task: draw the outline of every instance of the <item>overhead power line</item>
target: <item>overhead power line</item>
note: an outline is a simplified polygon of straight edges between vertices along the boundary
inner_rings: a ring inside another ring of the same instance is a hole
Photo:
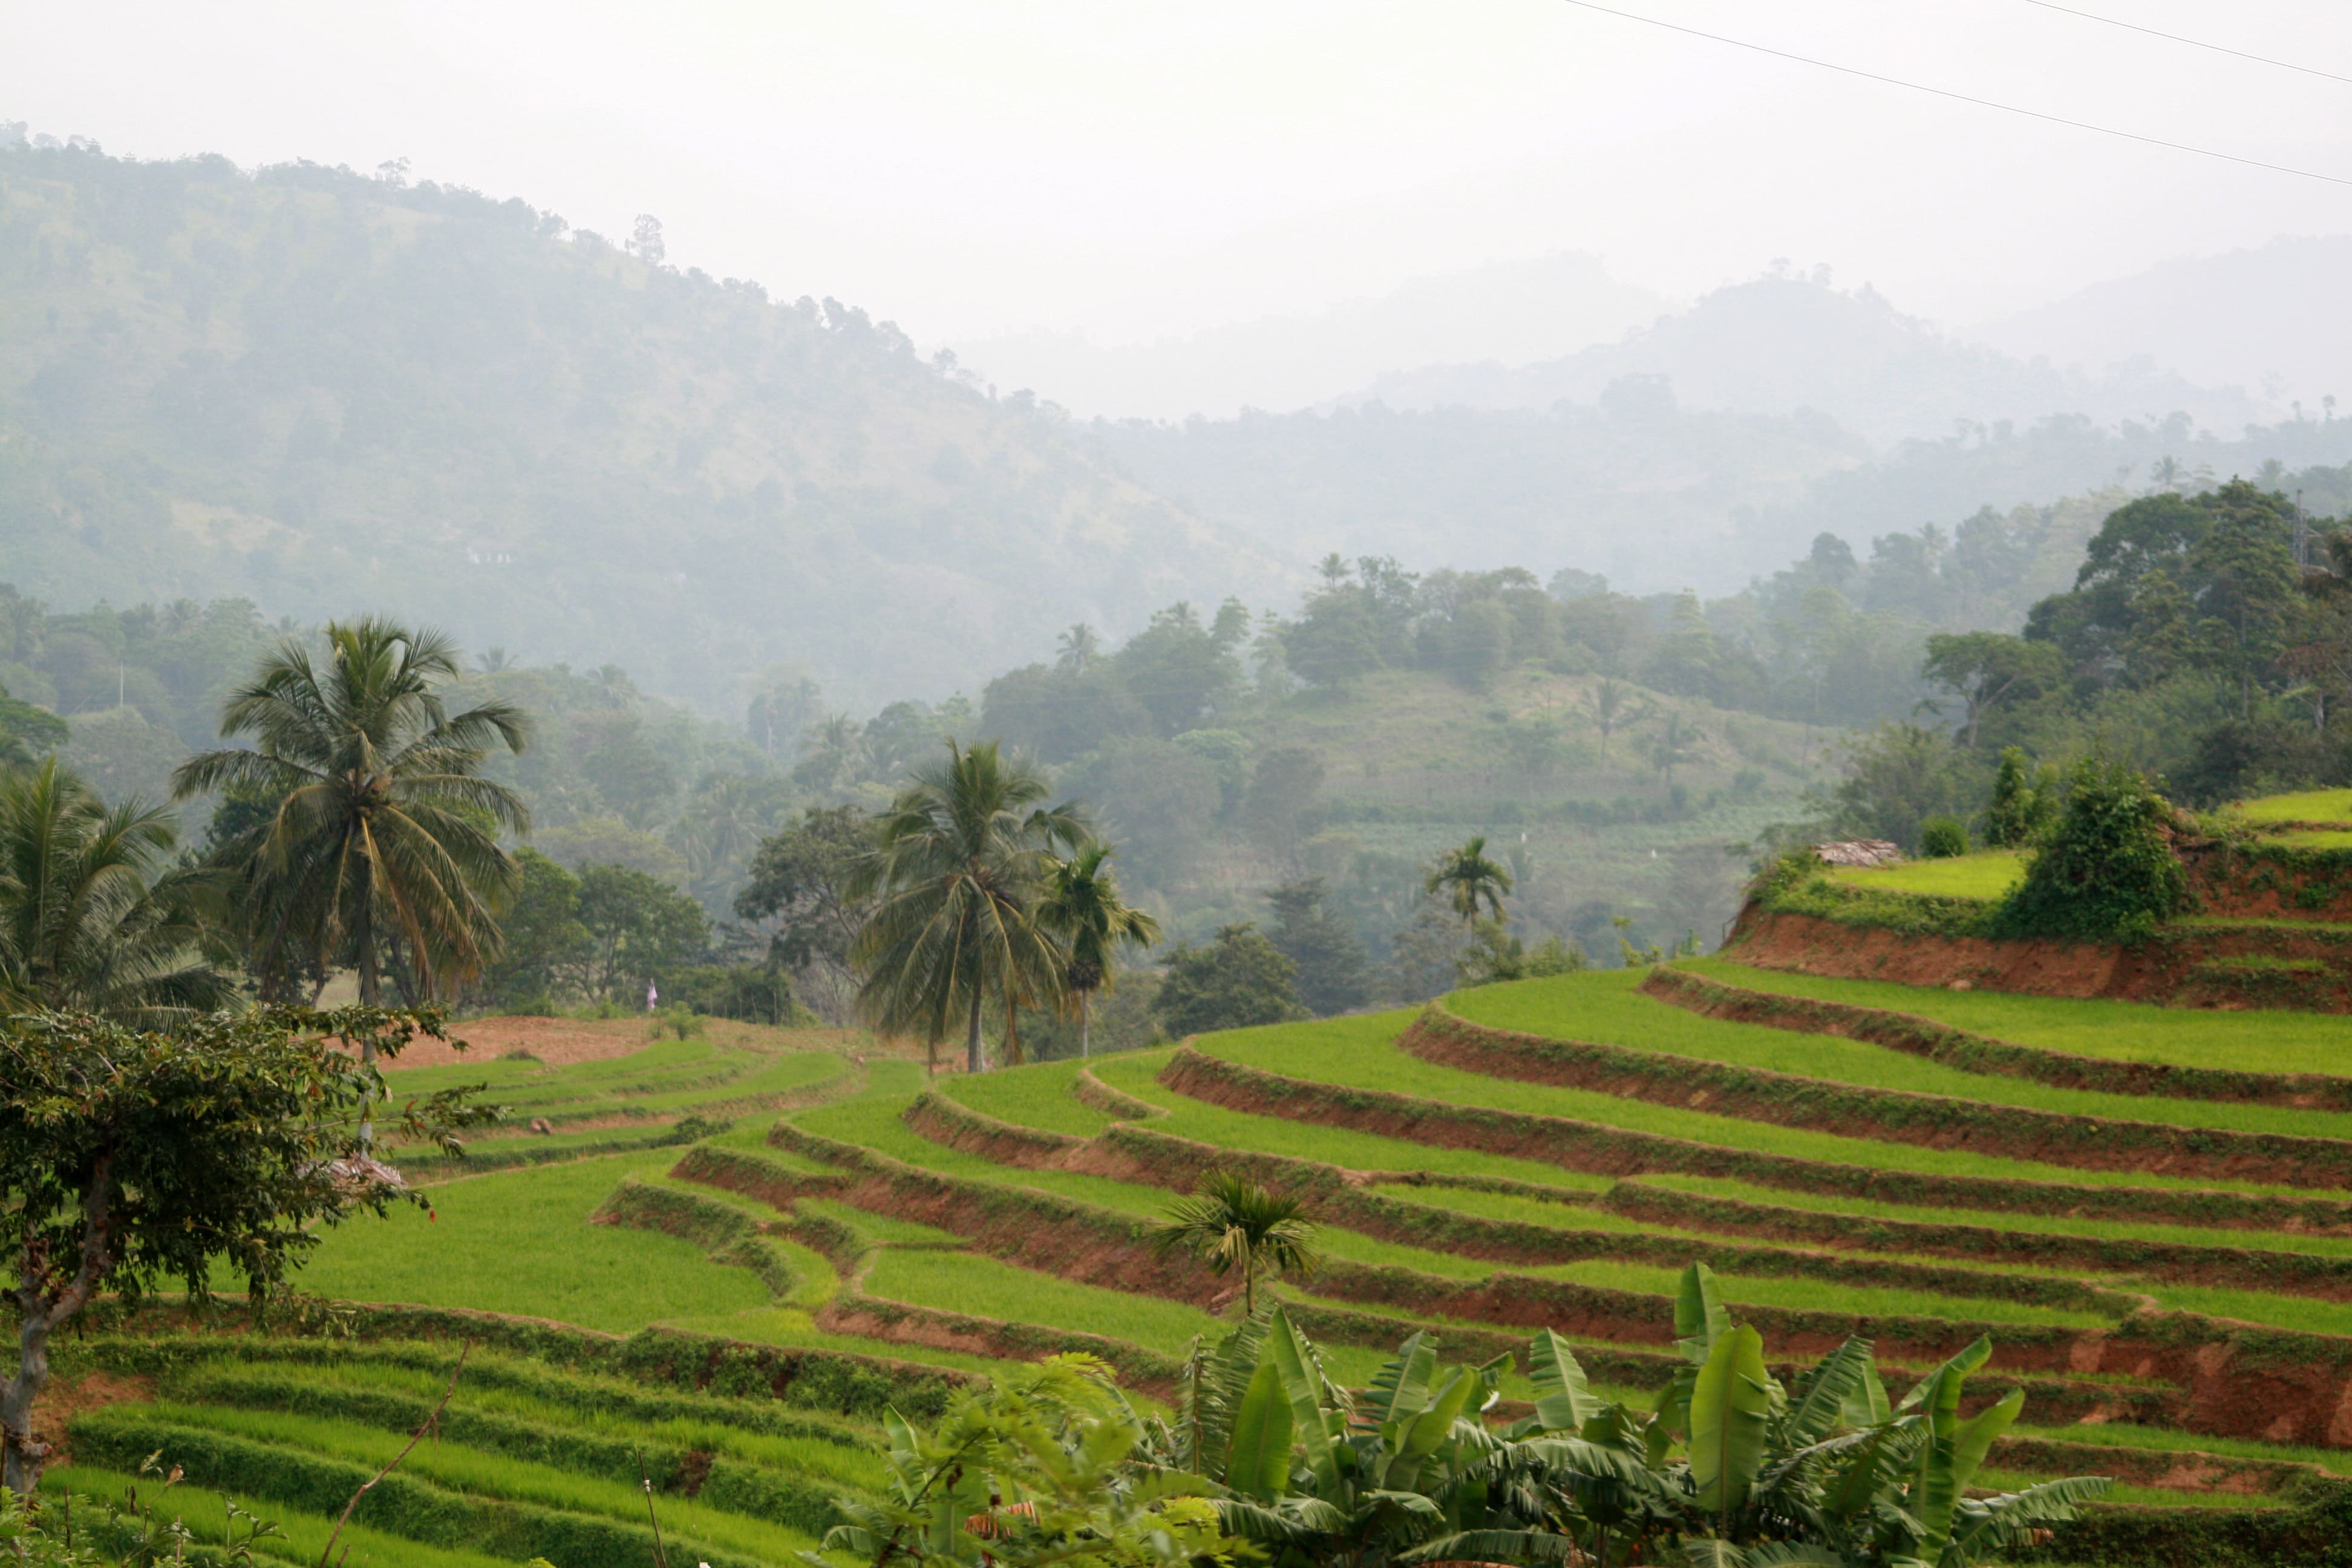
[[[2179,43],[2232,56],[2244,59],[2352,85],[2352,78],[2311,67],[2263,56],[2234,48],[2056,4],[2052,0],[2026,0],[2027,4]]]
[[[1583,0],[1561,0],[1568,5],[1805,65],[1949,100],[2146,144],[2343,186],[2352,186],[2352,177],[2337,176],[2188,144],[2016,106],[1822,59]]]

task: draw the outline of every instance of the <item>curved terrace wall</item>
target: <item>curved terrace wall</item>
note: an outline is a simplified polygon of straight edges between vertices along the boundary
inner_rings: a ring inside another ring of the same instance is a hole
[[[2063,1089],[2305,1109],[2352,1110],[2352,1079],[2316,1074],[2275,1074],[2081,1056],[2011,1043],[1902,1012],[1741,987],[1672,967],[1654,969],[1638,988],[1655,999],[1711,1018],[1852,1038],[1933,1060],[1958,1070],[2026,1079]]]
[[[2352,1188],[2352,1141],[2232,1131],[2081,1116],[1912,1091],[1862,1087],[1664,1052],[1517,1033],[1464,1020],[1432,1003],[1398,1040],[1400,1047],[1428,1061],[1490,1076],[1584,1089],[1784,1126],[2086,1169],[2261,1182],[2328,1189]]]
[[[1766,910],[1752,903],[1742,910],[1720,952],[1743,963],[1827,976],[1937,986],[1955,984],[2073,999],[2107,999],[2210,1007],[2285,1006],[2330,1013],[2352,1012],[2352,927],[2169,925],[2147,942],[2132,945],[1935,934],[1790,911]]]

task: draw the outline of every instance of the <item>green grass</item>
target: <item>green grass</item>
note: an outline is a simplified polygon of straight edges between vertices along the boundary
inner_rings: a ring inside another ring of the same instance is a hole
[[[636,1523],[645,1514],[646,1498],[635,1478],[593,1476],[445,1441],[417,1445],[402,1462],[403,1473],[465,1495],[533,1505]],[[174,1424],[227,1434],[375,1469],[394,1458],[407,1444],[409,1435],[349,1422],[271,1411],[251,1411],[164,1400],[147,1406],[116,1406]],[[803,1533],[770,1521],[711,1508],[683,1498],[665,1497],[659,1505],[666,1533],[777,1562],[816,1543]]]
[[[1395,1048],[1392,1039],[1411,1016],[1402,1012],[1245,1029],[1205,1037],[1198,1044],[1206,1053],[1288,1077],[1401,1094],[1460,1106],[1568,1118],[1736,1149],[1883,1169],[2088,1185],[2310,1194],[2310,1189],[2280,1184],[2086,1169],[1797,1130],[1587,1091],[1492,1078],[1428,1063]]]
[[[2273,1327],[2326,1335],[2352,1335],[2352,1304],[2230,1288],[2184,1286],[2144,1280],[2134,1287],[2155,1298],[2160,1306],[2264,1324]]]
[[[2284,847],[2336,850],[2352,848],[2352,829],[2315,828],[2288,830],[2267,836],[2263,842]]]
[[[730,1458],[767,1468],[809,1473],[850,1489],[877,1490],[886,1480],[883,1464],[866,1436],[845,1428],[841,1441],[753,1429],[713,1415],[630,1421],[627,1429],[651,1442]],[[448,1383],[439,1371],[362,1360],[290,1366],[213,1365],[173,1374],[164,1384],[170,1396],[212,1407],[271,1408],[272,1392],[295,1382],[305,1387],[392,1393],[437,1403]],[[484,1355],[469,1359],[477,1381],[461,1383],[450,1400],[450,1408],[510,1416],[541,1426],[607,1434],[616,1424],[611,1415],[479,1381]]]
[[[2352,1016],[2273,1010],[2220,1012],[2107,1000],[2077,1000],[1978,990],[1962,993],[1880,981],[1832,979],[1742,965],[1720,957],[1678,961],[1678,967],[1746,989],[1906,1013],[2017,1044],[2089,1057],[2275,1073],[2300,1072],[2352,1076]]]
[[[1922,1317],[1958,1321],[2093,1328],[2110,1326],[2116,1319],[2098,1313],[1993,1299],[1954,1296],[1916,1290],[1767,1276],[1722,1273],[1717,1278],[1726,1300],[1737,1305],[1893,1317]],[[1605,1259],[1594,1259],[1523,1270],[1532,1275],[1589,1286],[1672,1298],[1678,1289],[1681,1268]]]
[[[886,1249],[877,1258],[864,1285],[868,1293],[885,1299],[938,1310],[1044,1325],[1120,1340],[1172,1355],[1181,1354],[1194,1334],[1219,1334],[1229,1328],[1205,1310],[1176,1301],[1082,1284],[970,1253]]]
[[[1621,969],[1497,984],[1454,993],[1446,1004],[1457,1016],[1483,1025],[1547,1037],[1620,1046],[1830,1081],[2084,1117],[2352,1141],[2352,1113],[2058,1089],[2027,1079],[1967,1072],[1927,1058],[1862,1041],[1706,1017],[1639,992],[1642,971]]]
[[[2314,1464],[2335,1473],[2352,1475],[2352,1450],[2271,1444],[2260,1441],[2116,1422],[2088,1425],[2053,1426],[2017,1426],[2011,1429],[2015,1435],[2072,1443],[2171,1453],[2207,1453],[2227,1457]]]
[[[2252,1231],[1895,1204],[1879,1200],[1782,1189],[1726,1178],[1655,1172],[1640,1176],[1641,1184],[1788,1208],[1929,1224],[1955,1224],[2024,1233],[2309,1253],[2327,1257],[2352,1257],[2352,1237],[2315,1236],[2302,1233]]]
[[[1143,1216],[1164,1214],[1169,1194],[1160,1189],[1065,1172],[1034,1172],[1003,1167],[927,1142],[888,1112],[887,1101],[875,1099],[807,1113],[801,1121],[835,1129],[826,1134],[856,1141],[926,1168],[1003,1186],[1029,1186]],[[1733,1300],[1757,1305],[1978,1321],[2096,1326],[2111,1320],[2094,1313],[1927,1292],[1837,1285],[1765,1276],[1726,1277]],[[1318,1245],[1332,1258],[1374,1267],[1393,1267],[1465,1282],[1484,1280],[1497,1270],[1490,1261],[1380,1239],[1327,1223],[1318,1230]],[[1606,1259],[1517,1269],[1537,1276],[1671,1298],[1677,1287],[1679,1269]],[[1574,1226],[1585,1217],[1580,1209],[1495,1194],[1462,1193],[1483,1203],[1500,1197],[1537,1216],[1533,1223]],[[1671,1232],[1612,1216],[1590,1228]],[[895,1257],[886,1252],[877,1272]],[[1440,1199],[1459,1189],[1437,1189]],[[1692,1237],[1704,1246],[1715,1238]]]
[[[2352,822],[2352,788],[2293,793],[2266,796],[2238,804],[2234,809],[2250,822],[2303,821],[2307,822]]]
[[[2024,858],[2016,850],[1995,850],[1947,858],[1909,861],[1896,866],[1873,868],[1834,868],[1827,873],[1833,881],[1875,890],[1993,900],[2003,897],[2024,878]]]
[[[495,1097],[537,1097],[541,1099],[651,1092],[679,1087],[686,1080],[705,1081],[732,1076],[766,1058],[767,1053],[729,1049],[706,1039],[673,1040],[651,1041],[626,1054],[553,1067],[531,1059],[485,1058],[431,1067],[391,1068],[387,1076],[395,1094],[427,1093],[462,1085],[486,1084]]]
[[[183,1483],[159,1494],[155,1477],[135,1477],[93,1466],[54,1466],[42,1475],[41,1490],[53,1498],[70,1492],[78,1500],[94,1499],[118,1506],[131,1488],[149,1501],[158,1517],[184,1520],[200,1546],[221,1543],[228,1493]],[[516,1568],[512,1562],[471,1552],[432,1547],[362,1525],[346,1525],[336,1542],[337,1558],[350,1568]],[[281,1534],[263,1542],[257,1550],[263,1560],[310,1565],[320,1561],[333,1530],[333,1521],[277,1504],[238,1496],[238,1505],[278,1525]]]
[[[1155,1131],[1239,1151],[1280,1154],[1358,1170],[1503,1177],[1574,1192],[1601,1192],[1612,1184],[1610,1177],[1567,1171],[1552,1164],[1475,1151],[1432,1146],[1400,1139],[1230,1110],[1176,1094],[1158,1083],[1156,1075],[1165,1066],[1169,1052],[1154,1050],[1097,1064],[1097,1078],[1170,1113],[1146,1124]]]
[[[941,1091],[955,1101],[981,1113],[1020,1125],[1092,1138],[1116,1120],[1077,1100],[1072,1091],[1079,1070],[1089,1064],[1076,1059],[1037,1064],[974,1077],[959,1075],[941,1081]]]
[[[676,1152],[666,1150],[476,1177],[437,1187],[433,1195],[438,1219],[400,1206],[386,1219],[353,1218],[330,1231],[297,1279],[302,1289],[335,1298],[475,1309],[549,1318],[593,1329],[625,1332],[682,1314],[747,1310],[769,1304],[766,1289],[747,1269],[714,1264],[693,1243],[657,1233],[587,1223],[589,1216],[626,1175],[656,1176],[675,1163]]]
[[[1141,1216],[1157,1216],[1164,1212],[1172,1194],[1160,1188],[1081,1173],[1053,1170],[1027,1170],[1005,1166],[929,1142],[899,1119],[905,1102],[877,1096],[866,1096],[803,1114],[793,1120],[819,1135],[859,1144],[903,1162],[948,1175],[1049,1193]]]
[[[1587,1204],[1557,1203],[1533,1196],[1467,1187],[1399,1184],[1374,1188],[1381,1196],[1485,1218],[1565,1230],[1619,1232],[1660,1230],[1659,1226],[1629,1219]]]

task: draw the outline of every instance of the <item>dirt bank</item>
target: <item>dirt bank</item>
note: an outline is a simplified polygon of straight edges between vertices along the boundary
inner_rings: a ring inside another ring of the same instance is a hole
[[[1883,927],[1843,924],[1811,915],[1762,911],[1750,904],[1738,917],[1721,953],[1742,963],[1833,977],[1883,980],[1917,985],[1955,985],[2079,999],[2099,998],[2226,1009],[2273,1006],[2336,1013],[2352,1011],[2352,932],[2333,928],[2168,926],[2147,942],[2133,945],[1911,934]]]

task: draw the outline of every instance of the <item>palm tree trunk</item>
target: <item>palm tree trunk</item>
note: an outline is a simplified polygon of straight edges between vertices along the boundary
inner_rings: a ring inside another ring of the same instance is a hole
[[[1088,1005],[1091,993],[1081,990],[1078,994],[1078,999],[1081,1030],[1081,1047],[1082,1060],[1090,1058],[1089,1034],[1090,1018]]]
[[[362,902],[358,927],[358,982],[360,1004],[372,1008],[379,1005],[380,986],[370,912]],[[373,1155],[373,1089],[362,1089],[359,1139],[362,1153]],[[361,1061],[363,1068],[373,1067],[376,1055],[372,1029],[361,1040]]]
[[[979,988],[975,987],[970,1008],[967,1040],[967,1073],[981,1074],[986,1071],[982,1029],[982,996]]]

